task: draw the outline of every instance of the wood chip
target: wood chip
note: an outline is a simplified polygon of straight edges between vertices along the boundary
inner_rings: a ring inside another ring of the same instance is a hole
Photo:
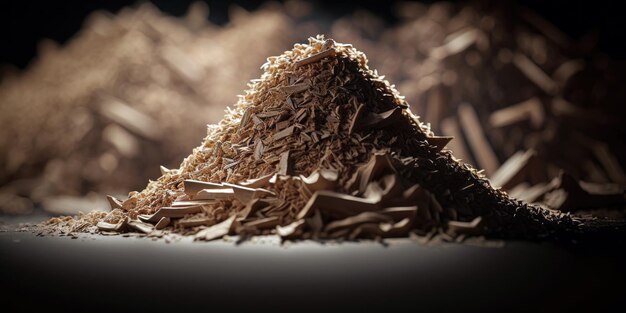
[[[275,173],[271,173],[255,179],[250,179],[240,183],[238,185],[245,187],[254,188],[264,188],[270,185],[270,181],[274,176],[275,178]]]
[[[289,94],[293,94],[301,92],[306,90],[310,88],[310,85],[307,83],[301,83],[297,84],[288,86],[281,87],[281,90],[286,93]]]
[[[276,227],[279,223],[280,222],[280,218],[275,216],[273,217],[263,218],[248,222],[243,225],[246,227],[250,227],[258,229],[265,229],[272,228]]]
[[[353,228],[361,224],[368,223],[375,223],[390,222],[393,220],[388,216],[380,213],[374,212],[364,212],[353,216],[351,216],[346,218],[333,221],[326,225],[324,230],[327,232],[333,232],[341,229],[348,228]]]
[[[188,214],[198,213],[202,212],[202,206],[198,205],[197,206],[181,207],[164,207],[160,208],[157,212],[151,215],[138,215],[139,219],[144,222],[157,223],[162,217],[177,218],[181,218]]]
[[[123,209],[122,201],[112,196],[108,195],[106,197],[111,209]]]
[[[275,133],[272,137],[272,140],[275,141],[279,140],[286,137],[290,136],[294,133],[295,129],[295,126],[291,126],[289,127],[284,129],[279,132]]]
[[[121,232],[127,227],[128,222],[128,218],[126,217],[125,217],[115,224],[109,223],[102,221],[98,222],[96,226],[98,227],[98,229],[102,231]]]
[[[128,222],[128,226],[133,229],[143,233],[147,234],[151,233],[154,229],[154,226],[137,220],[132,220]]]
[[[554,80],[549,76],[540,68],[534,63],[525,55],[521,53],[515,53],[513,60],[513,62],[516,66],[529,80],[533,82],[539,87],[543,89],[547,94],[551,95],[555,95],[558,91],[558,87]]]
[[[334,57],[336,53],[335,49],[330,49],[323,51],[306,58],[296,61],[295,66],[298,67],[312,63],[317,62],[327,57]]]
[[[302,219],[312,214],[315,210],[335,216],[344,217],[361,213],[367,211],[375,211],[379,209],[377,201],[348,195],[332,191],[320,190],[321,191],[316,191],[304,207],[297,216],[298,219]]]
[[[116,98],[108,96],[104,98],[99,111],[105,116],[109,118],[113,121],[139,135],[152,140],[157,140],[161,138],[163,134],[156,121],[149,116],[142,112]]]
[[[494,127],[502,127],[509,126],[520,121],[529,120],[533,128],[537,129],[541,127],[545,120],[545,114],[543,106],[539,98],[533,97],[518,104],[516,104],[493,112],[489,118],[490,125]]]
[[[280,154],[280,160],[278,168],[278,174],[283,175],[288,175],[291,173],[292,169],[292,163],[290,159],[290,151],[286,151]]]
[[[168,217],[162,217],[155,226],[156,231],[157,230],[161,230],[165,228],[170,225],[171,219]]]
[[[449,142],[453,140],[455,138],[451,136],[433,136],[431,137],[427,137],[426,140],[428,141],[429,145],[434,146],[436,147],[436,151],[439,152],[443,150]]]
[[[454,234],[477,234],[481,233],[482,221],[482,217],[476,217],[470,222],[453,221],[449,221],[447,225],[448,226],[448,230]]]
[[[234,190],[231,188],[220,188],[218,189],[204,189],[200,191],[193,196],[193,200],[225,200],[234,198]]]
[[[465,163],[474,164],[474,162],[464,143],[462,133],[456,119],[451,117],[443,120],[441,124],[442,133],[450,137],[456,138],[457,139],[452,141],[449,143],[449,147],[456,159],[463,160]]]
[[[245,204],[252,200],[252,199],[256,199],[275,196],[274,192],[265,189],[257,188],[253,188],[242,186],[235,184],[224,183],[224,186],[232,188],[234,192],[234,197],[242,203]]]
[[[463,104],[459,106],[459,117],[464,130],[473,152],[480,167],[484,169],[487,175],[494,173],[498,168],[500,164],[491,146],[487,140],[483,131],[477,114],[471,105],[467,104]]]
[[[186,201],[176,201],[171,204],[171,207],[184,207],[202,205],[209,205],[218,203],[218,201],[216,200],[190,200]]]
[[[585,68],[585,61],[581,59],[573,59],[562,63],[552,74],[552,78],[562,86],[565,86],[566,84],[572,76],[581,71]]]
[[[210,225],[214,224],[214,220],[209,218],[191,218],[189,219],[183,219],[179,220],[176,224],[177,225],[184,228],[188,228],[200,226],[205,225]]]
[[[208,241],[220,238],[228,234],[232,231],[233,225],[235,221],[236,216],[232,215],[227,219],[219,223],[202,230],[195,234],[194,237],[195,240],[204,240]]]
[[[373,113],[368,114],[363,117],[362,126],[361,128],[375,128],[373,129],[383,128],[394,125],[402,120],[403,116],[402,112],[404,111],[399,107],[382,113],[377,114]]]
[[[304,219],[299,219],[285,226],[276,226],[276,233],[284,239],[288,239],[293,238],[301,234],[302,231],[306,223]]]
[[[474,29],[464,30],[454,34],[447,36],[451,39],[446,38],[446,43],[439,47],[435,48],[431,50],[431,56],[438,59],[443,59],[447,57],[461,52],[471,46],[475,42],[478,37],[478,30]]]
[[[206,182],[195,180],[185,180],[184,183],[184,193],[192,197],[202,190],[209,189],[219,189],[224,187],[221,184],[217,183]]]
[[[537,156],[537,153],[533,150],[529,150],[525,152],[518,152],[511,157],[503,164],[498,168],[496,172],[492,174],[489,180],[494,187],[501,187],[506,190],[510,189],[524,181],[531,181],[535,183],[548,180],[547,176],[543,172],[546,165],[541,162]]]
[[[334,190],[337,185],[338,173],[337,171],[326,169],[318,169],[311,174],[307,177],[300,175],[300,177],[305,187],[312,193],[319,190]]]

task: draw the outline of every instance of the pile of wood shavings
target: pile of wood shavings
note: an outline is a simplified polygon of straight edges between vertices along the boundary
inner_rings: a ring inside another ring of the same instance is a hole
[[[286,239],[327,238],[355,239],[439,234],[451,239],[468,235],[488,235],[501,237],[538,238],[579,231],[580,223],[570,215],[527,205],[511,199],[503,192],[493,189],[481,173],[455,159],[444,147],[453,138],[436,136],[412,114],[407,103],[384,78],[368,68],[366,56],[350,45],[340,44],[318,36],[277,57],[270,57],[263,67],[264,73],[261,78],[250,83],[250,87],[219,124],[210,126],[203,144],[184,160],[179,169],[162,169],[164,175],[140,192],[132,192],[125,202],[109,196],[113,210],[96,223],[103,232],[137,231],[153,235],[164,231],[192,235],[199,240],[212,240],[228,234],[242,235],[277,234]]]

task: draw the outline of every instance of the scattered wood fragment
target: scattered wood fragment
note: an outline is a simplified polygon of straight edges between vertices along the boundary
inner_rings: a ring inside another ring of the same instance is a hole
[[[202,212],[202,205],[195,205],[197,206],[179,207],[164,207],[160,208],[157,212],[151,215],[139,215],[138,217],[141,221],[145,222],[156,223],[163,217],[174,218],[181,218],[188,214],[198,213]]]
[[[295,126],[290,126],[276,133],[272,136],[272,140],[275,141],[279,140],[292,135],[294,132],[296,128]]]
[[[206,182],[195,180],[185,180],[184,183],[184,191],[187,195],[192,196],[196,195],[196,194],[202,190],[219,189],[224,188],[221,184]]]
[[[272,228],[276,227],[279,223],[280,222],[280,218],[275,216],[274,217],[270,217],[259,219],[245,223],[243,227],[249,227],[259,229],[265,229]]]
[[[515,53],[513,58],[513,62],[516,66],[529,80],[533,82],[539,87],[543,89],[547,94],[551,95],[555,95],[558,91],[558,86],[550,76],[549,76],[540,68],[534,63],[525,55],[521,53]]]
[[[106,197],[111,209],[123,209],[123,201],[120,200],[112,196],[108,195]]]
[[[209,241],[220,238],[224,236],[229,234],[232,230],[236,218],[234,215],[219,223],[209,227],[200,231],[194,235],[195,240],[202,240]]]
[[[454,140],[449,143],[449,148],[457,159],[462,160],[466,163],[472,164],[474,163],[462,139],[463,137],[460,129],[458,123],[455,118],[450,117],[443,120],[441,124],[442,133],[449,137],[455,138],[458,140]]]
[[[545,120],[545,114],[542,103],[537,97],[534,97],[522,102],[491,113],[489,120],[492,127],[502,127],[509,126],[520,121],[529,120],[533,128],[538,128],[542,126]]]
[[[295,68],[302,66],[316,62],[328,57],[334,57],[336,53],[337,52],[333,49],[330,49],[323,51],[303,59],[299,60],[295,63]]]
[[[168,217],[163,217],[156,223],[155,228],[157,230],[161,230],[165,228],[170,225],[171,219]]]
[[[480,167],[484,169],[487,175],[495,172],[500,164],[491,146],[487,140],[483,131],[477,114],[471,105],[467,104],[459,105],[459,117],[467,136],[468,141],[470,144],[475,157]]]
[[[290,159],[290,152],[289,150],[282,153],[281,154],[277,173],[281,175],[288,175],[291,173],[292,163]]]
[[[235,194],[233,188],[217,188],[213,189],[205,189],[201,190],[193,196],[193,200],[213,200],[230,199],[234,198]]]
[[[338,172],[336,171],[325,169],[320,169],[315,171],[307,177],[300,175],[300,178],[304,184],[307,189],[312,193],[319,190],[333,190],[337,186]]]
[[[428,141],[429,145],[434,146],[436,147],[436,151],[439,152],[443,150],[446,146],[451,141],[455,138],[451,136],[433,136],[431,137],[427,137],[426,140]]]
[[[152,232],[154,230],[154,226],[150,224],[146,223],[136,220],[129,220],[127,224],[129,227],[142,233],[148,234]]]

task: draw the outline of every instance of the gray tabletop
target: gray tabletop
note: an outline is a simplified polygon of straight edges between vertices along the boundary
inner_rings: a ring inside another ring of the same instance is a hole
[[[624,242],[606,244],[599,242],[582,245],[559,245],[544,243],[508,242],[501,248],[457,244],[421,245],[407,239],[391,240],[385,245],[374,242],[320,243],[309,241],[282,244],[271,238],[263,238],[238,245],[231,241],[193,242],[186,240],[169,243],[134,237],[82,235],[75,239],[68,237],[38,237],[30,233],[0,232],[0,267],[2,271],[3,298],[24,308],[45,308],[49,307],[93,311],[161,310],[192,308],[211,310],[217,307],[244,310],[273,308],[282,311],[339,311],[347,309],[415,311],[427,309],[433,311],[506,311],[591,309],[596,310],[608,309],[622,301],[626,286]]]

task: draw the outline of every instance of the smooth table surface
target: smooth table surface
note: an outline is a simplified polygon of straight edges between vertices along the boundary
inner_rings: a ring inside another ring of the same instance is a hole
[[[168,243],[141,238],[115,236],[81,235],[76,240],[69,237],[38,237],[31,233],[3,232],[0,236],[0,263],[4,304],[15,304],[24,309],[49,308],[63,308],[67,311],[105,311],[110,312],[187,311],[196,310],[220,312],[262,310],[297,312],[304,311],[352,311],[410,312],[487,311],[511,312],[591,310],[598,313],[623,304],[626,293],[626,260],[623,240],[609,244],[601,243],[563,246],[549,243],[507,242],[502,248],[494,248],[457,244],[422,245],[408,239],[389,240],[387,245],[374,242],[321,243],[309,241],[287,243],[283,245],[268,238],[238,245],[226,241],[202,242],[183,241]]]

